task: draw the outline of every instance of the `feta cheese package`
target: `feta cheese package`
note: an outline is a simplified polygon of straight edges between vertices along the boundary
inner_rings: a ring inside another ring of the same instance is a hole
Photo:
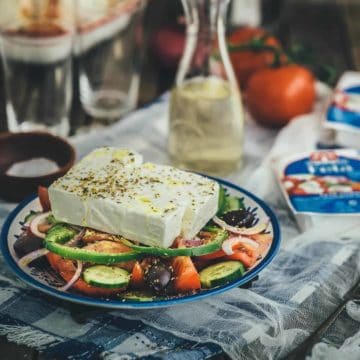
[[[336,89],[325,112],[324,122],[324,126],[335,130],[336,134],[336,141],[339,145],[350,148],[360,148],[360,72],[345,72],[337,84]]]
[[[49,188],[49,195],[53,214],[57,219],[71,224],[93,228],[102,231],[123,236],[130,240],[138,241],[147,245],[165,247],[171,246],[176,237],[180,235],[188,239],[193,238],[217,211],[218,206],[219,186],[217,182],[202,176],[184,171],[168,166],[149,163],[143,163],[141,155],[128,149],[120,149],[107,147],[94,150],[77,164],[63,177],[54,182]]]
[[[343,149],[345,150],[317,151],[287,156],[274,159],[273,165],[281,190],[301,229],[305,230],[310,227],[327,221],[330,226],[352,224],[356,221],[360,222],[360,150]]]

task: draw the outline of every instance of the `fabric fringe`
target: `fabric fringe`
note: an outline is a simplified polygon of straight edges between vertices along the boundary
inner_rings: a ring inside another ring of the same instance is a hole
[[[24,345],[35,349],[40,350],[50,345],[55,345],[55,343],[58,343],[62,340],[50,334],[45,333],[30,326],[12,325],[8,325],[0,324],[0,335],[7,337],[8,341],[13,342],[20,345]]]

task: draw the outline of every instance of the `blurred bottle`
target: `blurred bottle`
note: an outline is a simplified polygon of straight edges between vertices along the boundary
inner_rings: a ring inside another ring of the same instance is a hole
[[[176,83],[171,95],[170,116],[169,151],[173,162],[180,167],[210,174],[226,174],[236,169],[240,165],[242,154],[243,122],[244,118],[240,95],[228,54],[225,36],[225,22],[229,0],[183,0],[187,24],[187,35],[185,48],[177,74]]]

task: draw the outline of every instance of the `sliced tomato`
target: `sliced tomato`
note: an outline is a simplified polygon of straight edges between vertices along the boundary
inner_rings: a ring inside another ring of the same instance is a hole
[[[179,256],[173,258],[172,262],[172,266],[174,270],[175,279],[174,280],[174,287],[176,291],[181,292],[187,292],[197,290],[201,288],[200,277],[198,272],[195,266],[190,257],[186,256]]]
[[[48,190],[46,187],[42,186],[38,186],[38,195],[40,202],[41,205],[44,212],[50,211],[51,207],[49,197]]]
[[[133,267],[131,275],[130,285],[136,288],[142,288],[144,285],[144,271],[143,269],[138,261],[136,261]]]
[[[254,265],[257,259],[257,257],[251,256],[247,253],[244,251],[235,251],[234,254],[226,256],[226,259],[229,260],[237,260],[241,262],[246,268],[249,268]]]
[[[76,268],[72,260],[64,258],[56,254],[49,252],[46,256],[52,268],[61,275],[62,278],[66,281],[70,281],[74,274],[75,274]],[[87,295],[92,296],[106,297],[111,296],[124,290],[120,288],[118,289],[107,289],[95,287],[88,284],[80,278],[71,286],[78,291]]]
[[[259,256],[259,251],[251,246],[246,244],[240,243],[242,244],[234,244],[233,249],[234,253],[231,255],[227,255],[223,250],[219,250],[211,254],[204,255],[199,257],[199,259],[204,260],[214,260],[218,259],[229,260],[236,260],[241,261],[246,268],[248,268],[255,264]]]
[[[262,233],[264,234],[257,234],[249,236],[259,244],[259,248],[257,250],[260,255],[264,256],[267,251],[272,243],[273,237],[271,234],[267,233]]]

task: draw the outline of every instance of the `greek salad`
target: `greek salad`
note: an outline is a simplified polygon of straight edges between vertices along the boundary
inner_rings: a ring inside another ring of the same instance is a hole
[[[268,222],[260,223],[256,213],[256,209],[246,208],[243,200],[229,195],[224,188],[220,187],[217,213],[192,239],[176,238],[172,246],[168,248],[143,245],[120,236],[58,221],[52,214],[47,188],[40,187],[38,194],[43,211],[37,212],[31,211],[21,224],[23,230],[13,245],[20,267],[37,266],[39,258],[45,257],[49,265],[63,280],[64,284],[57,289],[64,291],[74,291],[85,295],[106,298],[112,297],[142,301],[150,301],[156,298],[175,297],[194,293],[226,284],[239,278],[265,255],[272,241],[272,236],[268,231]]]

